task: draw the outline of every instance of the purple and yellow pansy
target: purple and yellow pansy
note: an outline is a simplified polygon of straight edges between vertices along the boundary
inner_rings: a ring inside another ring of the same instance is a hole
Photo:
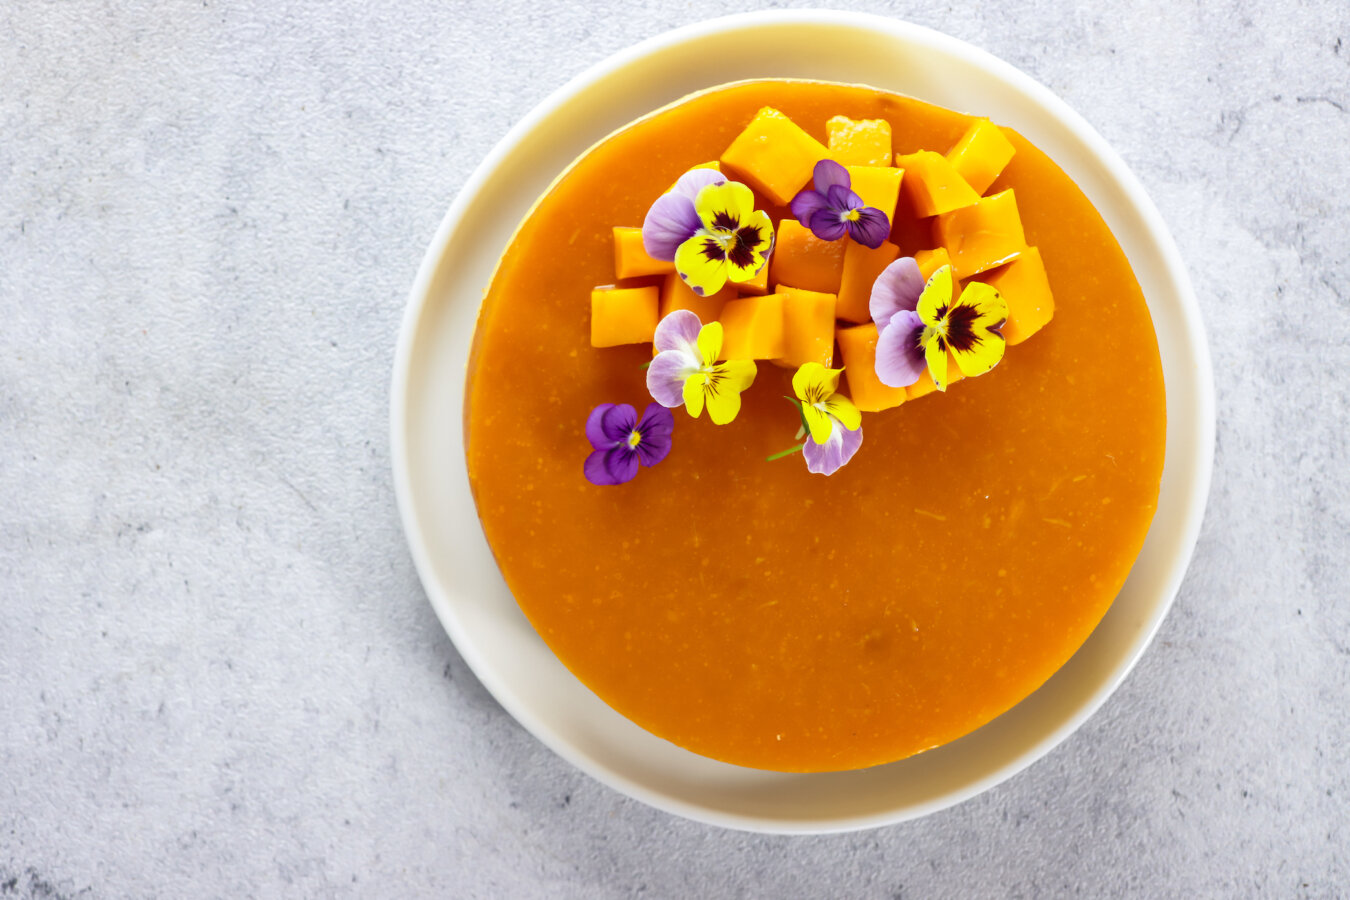
[[[829,369],[819,363],[811,362],[801,365],[791,381],[807,436],[802,451],[809,473],[831,475],[848,462],[862,445],[861,413],[850,399],[837,392],[842,369]]]
[[[646,381],[649,392],[660,405],[667,408],[685,407],[691,416],[697,418],[706,407],[710,419],[717,425],[727,424],[735,419],[741,408],[741,393],[753,383],[757,372],[756,364],[751,360],[729,360],[718,364],[723,339],[723,327],[718,321],[703,325],[696,314],[687,310],[675,310],[662,319],[655,332],[654,345],[657,353],[647,370]]]
[[[640,419],[632,405],[605,403],[595,407],[587,418],[585,431],[594,451],[586,458],[583,469],[585,476],[591,483],[601,486],[619,485],[636,477],[639,465],[654,466],[666,458],[672,446],[673,417],[669,410],[656,403],[649,404]]]
[[[792,214],[819,239],[827,241],[839,240],[847,234],[856,242],[873,249],[878,248],[890,233],[891,224],[887,215],[881,210],[865,206],[861,198],[851,188],[851,177],[845,167],[829,159],[818,161],[813,170],[813,189],[802,190],[790,202]]]
[[[948,353],[963,375],[970,377],[987,373],[1001,361],[1007,344],[999,330],[1008,316],[1007,303],[993,286],[970,281],[954,300],[954,276],[950,264],[939,267],[925,283],[913,258],[901,258],[887,267],[874,283],[869,308],[879,333],[876,349],[876,374],[883,383],[895,387],[912,385],[927,368],[937,389],[945,391],[948,384]]]

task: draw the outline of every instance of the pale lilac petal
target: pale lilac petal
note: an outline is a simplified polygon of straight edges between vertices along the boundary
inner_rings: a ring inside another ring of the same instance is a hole
[[[811,222],[810,229],[817,238],[827,241],[834,241],[843,237],[847,232],[847,225],[833,208],[826,208],[814,215]]]
[[[641,463],[650,467],[662,461],[670,453],[674,424],[674,420],[670,410],[657,403],[652,403],[647,406],[637,427],[641,437],[637,450]]]
[[[927,368],[925,353],[919,342],[924,329],[923,322],[916,312],[901,309],[893,315],[886,328],[881,331],[875,350],[875,368],[878,379],[884,384],[893,387],[907,387],[915,383]]]
[[[650,207],[643,224],[642,231],[644,248],[649,256],[656,260],[673,261],[679,245],[697,232],[701,225],[692,198],[671,192],[663,195]]]
[[[823,445],[817,443],[808,435],[802,450],[809,472],[814,474],[831,475],[848,462],[858,450],[863,438],[862,429],[850,430],[845,428],[836,420],[833,424],[830,436]]]
[[[600,423],[600,429],[609,445],[625,442],[635,427],[637,418],[635,409],[631,405],[625,404],[614,405],[601,416]]]
[[[845,167],[834,161],[826,159],[817,162],[813,170],[813,182],[815,190],[826,196],[832,187],[838,185],[846,189],[851,188],[851,179]]]
[[[639,466],[638,453],[623,443],[606,452],[603,461],[604,468],[614,484],[620,484],[630,481],[636,476]]]
[[[699,369],[699,358],[676,350],[666,350],[656,356],[647,369],[646,378],[647,389],[655,401],[663,407],[670,408],[678,408],[684,404],[683,387],[687,378]]]
[[[891,230],[890,223],[885,213],[870,207],[863,207],[858,210],[859,218],[848,223],[848,230],[851,237],[858,243],[873,249],[879,247],[889,235]]]
[[[802,226],[809,228],[812,215],[821,210],[829,207],[825,196],[814,190],[807,189],[798,193],[791,201],[790,208],[794,216]]]
[[[727,179],[724,174],[714,169],[704,167],[689,170],[679,178],[670,193],[681,195],[693,201],[702,189],[709,185],[725,183]]]
[[[839,213],[843,213],[863,207],[862,199],[845,184],[835,184],[829,188],[826,197],[829,206]]]
[[[607,449],[613,444],[612,440],[608,439],[602,427],[602,423],[605,416],[615,405],[608,402],[597,406],[593,409],[588,417],[585,428],[585,435],[595,449]]]
[[[666,315],[658,324],[653,337],[654,348],[659,352],[672,350],[698,357],[697,339],[703,324],[697,314],[689,310],[675,310]]]
[[[884,331],[892,316],[900,310],[916,311],[925,283],[917,263],[912,257],[903,257],[891,263],[874,282],[870,299],[870,313],[879,331]]]
[[[585,477],[593,484],[600,486],[608,486],[618,484],[604,463],[610,451],[597,449],[586,458],[583,469]]]

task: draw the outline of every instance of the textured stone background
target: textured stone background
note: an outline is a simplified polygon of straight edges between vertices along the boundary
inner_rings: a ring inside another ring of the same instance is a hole
[[[572,74],[615,51],[676,24],[728,11],[716,2],[539,5],[520,2],[8,2],[0,19],[0,897],[371,896],[541,897],[1338,896],[1349,885],[1350,461],[1345,448],[1350,339],[1350,8],[1341,0],[1135,3],[1093,13],[1074,0],[840,4],[911,19],[966,39],[1025,69],[1085,114],[1144,180],[1188,259],[1211,334],[1220,403],[1216,474],[1204,534],[1176,607],[1136,671],[1087,727],[1025,773],[968,803],[918,822],[854,835],[795,839],[726,832],[653,812],[580,775],[518,727],[475,681],[434,619],[409,560],[393,502],[387,434],[389,369],[404,298],[425,245],[468,172],[512,123]]]

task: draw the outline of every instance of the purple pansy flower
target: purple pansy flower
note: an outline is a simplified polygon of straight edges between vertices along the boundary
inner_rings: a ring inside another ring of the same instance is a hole
[[[875,366],[877,377],[882,383],[892,387],[906,387],[915,383],[927,368],[923,338],[925,326],[917,311],[918,303],[926,284],[916,260],[904,256],[890,264],[873,283],[869,307],[879,335],[875,352]]]
[[[640,463],[649,467],[661,462],[669,453],[672,443],[673,417],[670,411],[657,403],[649,404],[639,421],[632,405],[605,403],[594,408],[587,419],[585,432],[594,449],[584,463],[584,476],[593,484],[605,486],[622,484],[635,478]]]
[[[708,168],[694,168],[680,177],[670,191],[660,197],[648,211],[642,229],[644,248],[649,256],[656,260],[673,261],[678,247],[696,233],[703,225],[695,207],[695,199],[703,188],[709,185],[726,183],[727,179],[719,170]]]
[[[792,213],[802,225],[810,229],[817,238],[833,242],[848,234],[855,242],[874,249],[885,241],[891,230],[890,222],[886,214],[880,210],[865,206],[859,196],[851,190],[851,179],[846,168],[833,160],[818,161],[813,170],[814,188],[800,191],[790,203]]]

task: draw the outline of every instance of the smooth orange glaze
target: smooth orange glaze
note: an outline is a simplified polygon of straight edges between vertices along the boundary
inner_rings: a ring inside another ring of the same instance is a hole
[[[567,667],[616,710],[657,734],[701,754],[748,766],[789,771],[845,770],[898,759],[969,733],[1031,693],[1072,655],[1111,605],[1141,546],[1157,501],[1165,434],[1163,382],[1152,322],[1127,261],[1097,213],[1059,168],[1014,132],[1017,154],[990,190],[1015,188],[1029,243],[1040,246],[1055,294],[1055,319],[988,374],[862,420],[866,439],[854,460],[832,478],[810,475],[796,455],[769,464],[764,457],[792,445],[799,421],[785,401],[792,372],[763,362],[737,421],[721,428],[677,409],[674,448],[667,460],[621,488],[591,486],[582,476],[585,416],[599,402],[649,403],[641,368],[651,348],[591,349],[587,321],[591,287],[612,280],[612,226],[640,224],[648,206],[689,166],[719,155],[762,105],[773,105],[821,140],[832,115],[890,120],[897,151],[946,150],[967,130],[969,117],[861,87],[765,81],[708,92],[631,126],[593,149],[556,185],[523,226],[486,295],[472,354],[466,410],[468,468],[484,529],[510,589],[536,629]],[[907,255],[924,246],[922,223],[898,221],[891,237]]]

